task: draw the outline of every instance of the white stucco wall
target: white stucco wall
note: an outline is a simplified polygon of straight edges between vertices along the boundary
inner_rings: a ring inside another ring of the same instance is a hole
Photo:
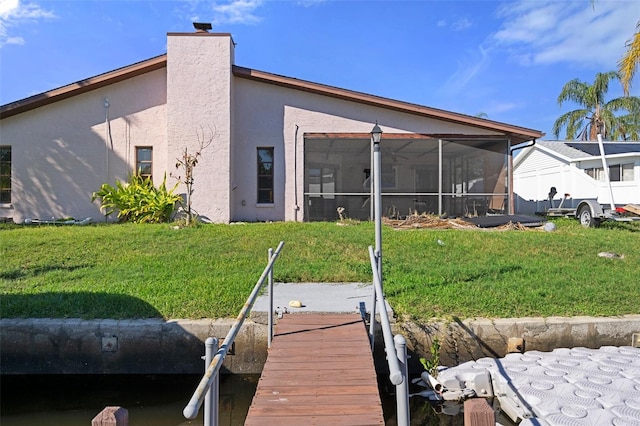
[[[3,209],[0,215],[13,217],[14,222],[22,222],[27,218],[49,219],[70,216],[77,218],[91,217],[96,221],[104,220],[97,201],[91,204],[91,195],[105,182],[114,184],[116,179],[124,181],[135,166],[135,146],[152,146],[154,150],[154,161],[166,162],[166,125],[165,94],[166,80],[164,70],[159,70],[1,120],[0,125],[0,144],[12,146],[12,205],[7,209]],[[157,168],[154,172],[155,181],[162,180],[162,174]],[[108,115],[104,105],[105,98],[109,99]]]

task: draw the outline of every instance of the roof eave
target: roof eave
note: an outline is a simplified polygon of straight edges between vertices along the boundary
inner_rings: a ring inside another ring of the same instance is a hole
[[[87,79],[83,80],[11,103],[4,105],[0,107],[0,119],[6,118],[65,99],[122,81],[159,69],[166,67],[166,54],[165,54],[124,67]]]
[[[233,65],[233,74],[238,77],[322,95],[388,109],[432,118],[449,122],[481,128],[511,137],[514,144],[541,138],[545,134],[539,131],[522,127],[438,109],[376,96],[368,94],[283,76]]]

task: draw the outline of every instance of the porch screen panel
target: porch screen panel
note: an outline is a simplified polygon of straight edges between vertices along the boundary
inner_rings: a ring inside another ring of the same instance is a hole
[[[305,174],[304,184],[305,220],[314,221],[322,221],[337,220],[339,217],[338,208],[344,217],[367,220],[369,216],[369,209],[368,205],[369,191],[364,185],[370,166],[370,141],[362,139],[311,139],[305,141],[305,158],[304,162]]]
[[[507,141],[488,142],[484,141],[465,141],[461,143],[446,141],[443,145],[443,213],[456,216],[482,216],[493,213],[508,213],[507,155],[508,145]]]

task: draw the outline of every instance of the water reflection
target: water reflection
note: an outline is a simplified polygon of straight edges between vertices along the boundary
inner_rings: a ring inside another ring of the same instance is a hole
[[[37,376],[23,375],[5,375],[0,378],[1,386],[0,424],[7,426],[47,425],[56,426],[86,426],[91,424],[91,420],[106,406],[121,406],[129,410],[129,426],[169,426],[202,425],[202,409],[199,417],[193,420],[186,420],[182,415],[182,411],[200,380],[200,375],[64,375]],[[259,375],[222,375],[220,385],[220,425],[239,425],[243,424],[259,379]]]

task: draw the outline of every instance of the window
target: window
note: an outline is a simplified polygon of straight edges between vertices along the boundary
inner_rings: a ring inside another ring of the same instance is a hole
[[[257,202],[260,204],[272,204],[274,201],[274,168],[273,170],[274,163],[273,159],[274,149],[272,148],[257,148],[257,167],[258,183]]]
[[[634,181],[634,164],[632,163],[627,163],[629,164],[625,164],[621,165],[622,169],[622,181]]]
[[[5,204],[11,203],[11,146],[0,146],[0,203]]]
[[[143,177],[147,178],[152,180],[152,147],[136,147],[136,173]]]
[[[609,177],[611,182],[630,181],[634,180],[634,163],[623,164],[613,165],[609,166]],[[586,173],[590,176],[596,180],[601,181],[607,180],[602,167],[597,168],[591,168],[585,169],[585,173]]]

